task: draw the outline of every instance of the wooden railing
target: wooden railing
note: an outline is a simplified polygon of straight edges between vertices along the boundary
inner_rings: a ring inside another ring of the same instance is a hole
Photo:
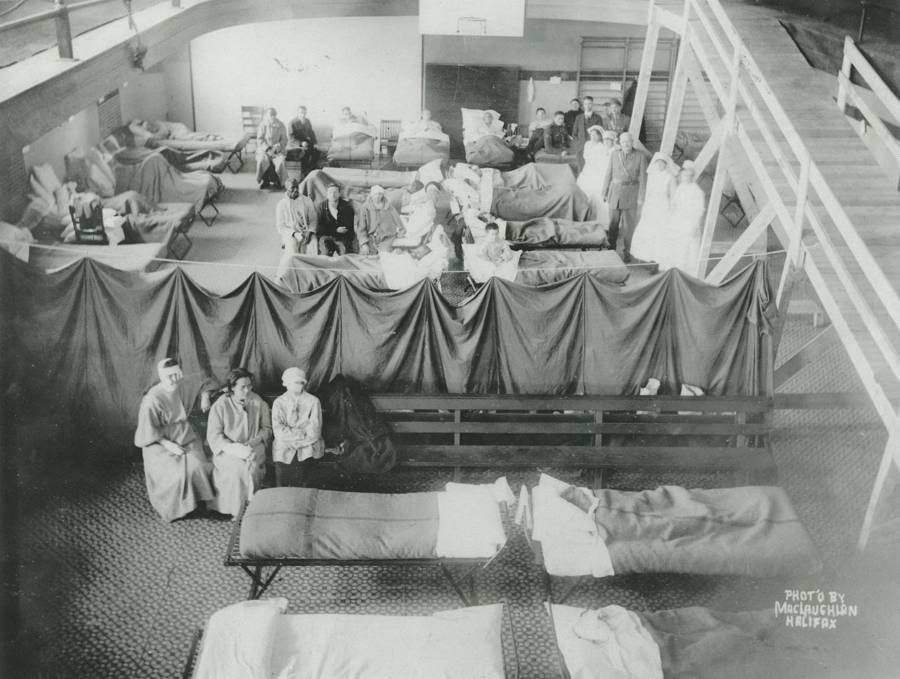
[[[702,156],[709,158],[718,150],[719,159],[709,205],[717,205],[721,198],[721,168],[727,165],[728,138],[735,139],[751,165],[768,202],[706,280],[720,283],[752,243],[771,225],[788,254],[775,302],[782,312],[792,270],[802,269],[810,280],[888,432],[888,440],[865,515],[858,545],[863,550],[872,530],[888,475],[900,468],[900,415],[893,406],[881,375],[876,375],[877,355],[867,355],[863,345],[874,344],[896,384],[900,381],[900,357],[890,339],[900,335],[900,297],[877,263],[762,74],[718,0],[685,0],[679,17],[668,0],[651,0],[648,40],[663,26],[681,35],[682,47],[676,68],[666,121],[662,151],[667,152],[677,126],[687,78],[724,112]],[[851,69],[855,67],[892,114],[900,119],[900,106],[848,38],[840,80],[839,105],[843,110],[848,100],[856,104],[882,138],[888,132],[850,84]],[[717,211],[710,209],[704,227],[701,262],[707,257]],[[770,152],[775,167],[766,166],[757,147]],[[642,111],[640,78],[634,110]],[[646,50],[641,64],[652,63],[653,53]],[[854,313],[865,328],[855,328],[851,317]],[[836,280],[828,280],[825,267],[830,267]],[[844,296],[854,311],[840,305]],[[850,271],[854,261],[859,272]]]
[[[706,158],[719,151],[718,168],[728,165],[726,139],[735,138],[755,172],[767,202],[733,247],[706,278],[711,283],[720,283],[751,243],[764,234],[770,222],[788,254],[777,291],[776,306],[783,307],[791,269],[802,267],[818,290],[829,287],[822,270],[809,252],[814,247],[826,260],[895,378],[900,382],[900,359],[889,338],[900,333],[900,298],[866,246],[784,110],[718,0],[685,0],[680,17],[651,1],[651,32],[661,25],[681,33],[681,49],[675,71],[661,150],[667,152],[673,142],[689,70],[692,63],[703,69],[706,84],[724,112],[710,140],[715,146],[700,152]],[[869,388],[877,411],[892,431],[897,427],[897,415],[875,378],[871,364],[834,298],[821,294],[823,305],[849,352],[853,364]],[[702,240],[701,262],[707,259],[715,225],[716,210],[708,210]],[[724,186],[724,171],[717,170],[708,204],[718,205]],[[767,166],[756,147],[767,148],[778,169]],[[855,261],[862,274],[850,272],[847,255]],[[839,250],[835,244],[833,232],[845,246]],[[762,144],[750,136],[755,131],[762,139]],[[783,180],[781,189],[774,179],[779,174]],[[653,56],[645,53],[644,64]]]
[[[900,143],[884,123],[881,117],[859,93],[851,81],[854,69],[878,101],[896,121],[900,123],[900,100],[886,84],[858,48],[850,36],[845,36],[842,68],[838,74],[838,87],[837,104],[840,111],[845,111],[848,103],[861,113],[867,125],[874,131],[878,138],[900,166]]]
[[[38,23],[51,20],[55,23],[58,52],[61,59],[74,59],[70,18],[70,13],[98,5],[115,1],[113,0],[85,0],[71,4],[64,0],[55,0],[53,9],[41,12],[25,17],[0,24],[0,33],[16,30]],[[172,7],[181,7],[181,0],[168,0]]]

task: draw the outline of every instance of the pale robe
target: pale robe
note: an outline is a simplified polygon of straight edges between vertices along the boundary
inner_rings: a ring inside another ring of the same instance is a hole
[[[436,212],[435,205],[429,200],[414,205],[405,225],[405,235],[394,239],[392,250],[379,252],[379,257],[387,288],[394,290],[405,289],[426,278],[438,279],[449,264],[450,244],[441,225],[435,222]]]
[[[318,254],[318,242],[315,235],[317,230],[317,212],[314,202],[307,196],[301,195],[293,200],[286,196],[282,198],[276,206],[276,227],[282,242],[283,251],[279,263],[276,278],[283,276],[291,265],[294,254]],[[294,233],[312,234],[304,246],[294,237]]]
[[[229,394],[221,396],[210,409],[207,428],[207,441],[213,454],[213,480],[216,490],[216,499],[210,507],[223,514],[237,516],[244,504],[263,481],[265,474],[266,446],[273,436],[269,406],[257,395],[250,392],[243,407]],[[249,456],[245,457],[247,444],[250,448]]]
[[[290,464],[295,458],[299,461],[321,458],[324,454],[324,442],[321,435],[322,423],[322,411],[319,399],[311,394],[304,392],[296,396],[287,392],[274,400],[272,411],[272,424],[274,439],[272,455],[275,462]]]
[[[370,256],[385,251],[390,251],[394,239],[405,229],[401,216],[385,196],[384,203],[378,203],[370,196],[357,214],[357,227],[356,232],[361,253],[367,249]]]
[[[661,269],[676,268],[697,277],[700,263],[700,244],[702,233],[702,224],[705,211],[705,193],[694,181],[686,184],[679,184],[673,193],[670,224],[663,244],[665,249],[660,251],[659,263]]]
[[[601,222],[605,226],[609,226],[609,209],[602,190],[603,182],[612,153],[615,147],[609,148],[601,141],[587,141],[583,149],[584,166],[577,180],[577,184],[588,197],[590,201],[594,220]]]
[[[263,120],[257,129],[257,141],[256,158],[257,162],[256,181],[260,182],[269,166],[273,164],[280,183],[283,186],[286,177],[285,162],[285,153],[288,143],[288,135],[284,125],[280,120],[274,119],[272,120]],[[271,157],[267,155],[266,150],[270,146],[275,148],[275,155]]]
[[[641,216],[632,239],[631,253],[635,258],[648,262],[660,262],[667,257],[666,250],[673,246],[670,242],[672,211],[671,201],[675,186],[675,178],[667,167],[661,170],[656,169],[651,165],[647,172],[647,184]]]
[[[201,502],[211,502],[215,496],[210,479],[211,466],[202,447],[201,440],[188,421],[187,414],[181,398],[180,388],[170,393],[160,384],[156,384],[142,397],[133,444],[142,448],[145,478],[150,503],[164,520],[171,521],[182,517],[197,509]],[[180,456],[173,455],[159,442],[165,438],[182,447],[185,452]]]

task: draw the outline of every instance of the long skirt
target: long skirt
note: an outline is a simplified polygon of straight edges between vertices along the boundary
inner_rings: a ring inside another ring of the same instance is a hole
[[[254,449],[254,453],[250,461],[244,460],[225,453],[221,453],[213,456],[213,480],[216,491],[216,497],[209,507],[222,514],[237,516],[244,504],[261,484],[265,475],[265,449],[262,445]]]
[[[181,456],[172,456],[163,446],[156,444],[143,448],[143,458],[146,484],[150,503],[164,520],[173,521],[186,515],[195,510],[201,503],[213,500],[215,496],[210,478],[211,466],[198,440],[185,446],[185,454]]]

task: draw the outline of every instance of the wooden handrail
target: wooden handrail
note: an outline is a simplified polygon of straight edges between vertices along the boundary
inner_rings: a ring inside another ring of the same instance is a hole
[[[18,29],[38,23],[50,20],[54,20],[56,27],[57,44],[60,57],[66,59],[73,59],[72,46],[71,25],[69,16],[72,12],[115,1],[113,0],[86,0],[68,5],[66,0],[55,0],[55,5],[53,9],[36,13],[29,16],[2,23],[0,23],[0,33]],[[181,8],[180,0],[166,0],[173,8]]]
[[[809,152],[789,117],[767,84],[762,72],[747,49],[718,0],[704,0],[718,21],[723,34],[729,38],[733,49],[740,51],[740,67],[747,71],[748,78],[802,168],[809,161],[809,187],[803,186],[792,170],[790,161],[780,153],[780,148],[756,104],[753,95],[740,80],[737,87],[742,101],[746,105],[785,177],[795,200],[800,200],[807,217],[815,218],[811,201],[813,194],[818,197],[836,228],[873,289],[881,292],[882,303],[897,330],[900,330],[900,301],[886,277],[870,253],[814,161],[809,160]],[[695,53],[708,75],[713,73],[713,64],[701,46],[693,45]],[[861,308],[855,304],[868,329],[880,324],[878,320],[864,304]],[[842,257],[829,241],[819,238],[819,243],[830,259]],[[862,296],[853,277],[847,277],[851,287],[855,287],[850,299],[860,300]],[[691,9],[686,12],[700,16],[696,10],[702,0],[685,0]],[[724,92],[710,79],[721,101],[725,104]],[[800,192],[805,187],[809,194],[806,200],[801,200]],[[876,339],[880,349],[895,352]],[[896,366],[896,359],[893,355],[888,361]],[[875,336],[884,337],[884,331],[878,331]],[[862,56],[854,47],[853,56]],[[781,220],[791,225],[795,219]],[[867,71],[874,75],[874,70],[869,67]],[[900,109],[899,105],[888,110]]]

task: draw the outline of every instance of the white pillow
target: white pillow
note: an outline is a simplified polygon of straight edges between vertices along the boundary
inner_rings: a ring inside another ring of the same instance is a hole
[[[269,679],[277,622],[287,608],[287,600],[283,598],[239,602],[219,610],[210,617],[204,635],[203,645],[193,679],[219,679],[226,677],[237,679]]]
[[[487,111],[493,115],[495,128],[499,126],[502,130],[502,123],[500,115],[497,111],[490,109],[486,110],[480,109],[475,109],[461,108],[462,119],[463,123],[463,131],[476,128],[481,121],[483,114]]]

